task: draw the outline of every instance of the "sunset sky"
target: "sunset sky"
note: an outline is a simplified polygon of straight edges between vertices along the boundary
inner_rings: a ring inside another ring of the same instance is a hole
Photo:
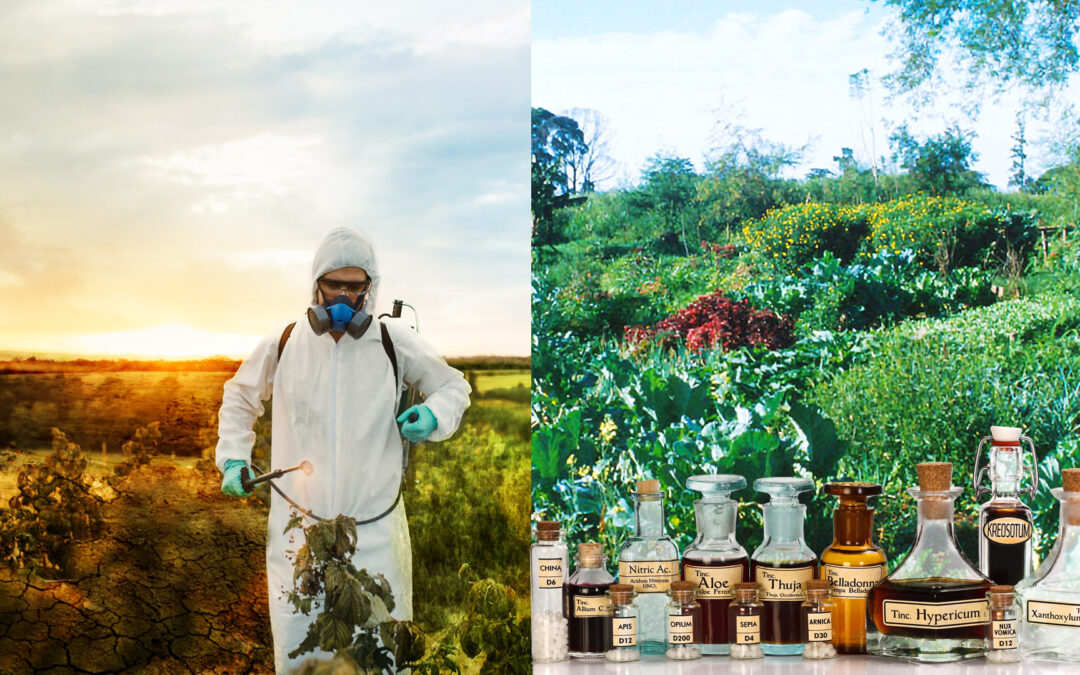
[[[309,299],[311,255],[325,231],[344,224],[359,227],[374,239],[383,275],[379,312],[401,297],[419,309],[422,333],[446,355],[529,353],[529,6],[528,2],[326,3],[64,3],[4,2],[0,12],[0,352],[48,352],[179,356],[247,353],[260,337],[290,319],[301,319]]]

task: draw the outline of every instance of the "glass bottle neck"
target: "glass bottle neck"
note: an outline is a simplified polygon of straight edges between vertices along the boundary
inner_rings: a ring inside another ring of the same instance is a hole
[[[635,497],[635,536],[643,538],[659,538],[665,535],[665,521],[663,499],[642,499]]]
[[[865,501],[850,501],[841,499],[839,507],[835,509],[833,514],[834,526],[834,545],[853,547],[872,547],[873,516],[874,510],[867,507]]]
[[[737,504],[732,500],[728,499],[721,501],[696,500],[694,504],[697,533],[696,543],[715,541],[734,543],[737,512]]]
[[[770,503],[763,507],[764,533],[766,541],[775,542],[799,542],[803,540],[804,532],[804,519],[806,507],[800,504],[786,505],[778,505]]]
[[[1015,499],[1019,490],[1019,483],[1023,470],[1020,451],[1018,447],[1004,446],[1006,447],[993,446],[990,453],[990,470],[993,498],[1008,498]]]

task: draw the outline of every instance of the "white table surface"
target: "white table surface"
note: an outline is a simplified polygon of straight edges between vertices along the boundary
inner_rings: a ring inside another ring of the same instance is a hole
[[[1080,675],[1080,665],[1043,661],[1028,660],[1013,664],[991,664],[981,658],[942,664],[921,664],[886,658],[848,655],[826,660],[805,660],[800,656],[783,657],[769,656],[754,660],[734,660],[720,656],[706,657],[692,661],[668,661],[662,656],[648,655],[637,662],[616,664],[602,661],[574,660],[553,664],[533,664],[533,675],[702,675],[716,673],[736,675],[865,675],[869,674],[896,675],[942,675],[955,673],[966,675],[1014,675],[1018,673],[1035,673]]]

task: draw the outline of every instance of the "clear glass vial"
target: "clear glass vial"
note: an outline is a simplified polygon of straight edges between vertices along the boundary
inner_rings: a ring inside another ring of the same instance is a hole
[[[834,645],[834,624],[833,620],[837,605],[830,597],[830,581],[823,579],[807,581],[807,600],[802,604],[800,614],[800,626],[804,659],[820,659],[835,658],[838,653]]]
[[[754,490],[770,495],[770,502],[763,506],[764,540],[751,557],[751,577],[760,587],[760,598],[764,606],[762,622],[762,650],[767,655],[795,655],[803,652],[800,637],[800,606],[806,598],[805,583],[817,577],[816,555],[805,543],[803,531],[806,507],[798,502],[798,494],[813,490],[813,483],[805,478],[777,477],[759,479],[754,482]]]
[[[640,648],[638,642],[638,609],[634,601],[635,592],[633,586],[628,584],[614,584],[609,588],[608,595],[612,608],[612,647],[605,655],[606,661],[619,662],[625,662],[636,661],[640,659]]]
[[[746,478],[736,475],[701,475],[688,478],[686,488],[702,493],[702,498],[694,502],[697,536],[683,553],[682,566],[682,579],[697,584],[696,597],[702,608],[701,651],[708,655],[724,655],[729,653],[727,618],[727,608],[734,596],[734,584],[749,581],[749,562],[747,552],[735,539],[738,502],[730,498],[731,493],[746,487]]]
[[[1020,647],[1018,610],[1015,600],[1014,587],[1007,585],[995,585],[990,588],[988,595],[990,610],[990,622],[987,627],[987,661],[998,663],[1012,663],[1021,661],[1022,653]]]
[[[896,657],[925,662],[944,662],[983,656],[985,652],[985,630],[990,617],[986,593],[992,584],[962,553],[953,533],[954,501],[963,491],[951,485],[952,467],[951,463],[923,463],[917,465],[919,488],[908,488],[918,505],[917,531],[912,549],[892,573],[869,591],[868,600],[873,621],[881,636],[876,645],[868,643],[868,653]]]
[[[973,473],[973,482],[977,497],[989,491],[991,498],[979,511],[979,570],[997,584],[1013,585],[1033,572],[1032,547],[1035,534],[1031,509],[1019,499],[1021,491],[1032,497],[1038,488],[1037,461],[1032,440],[1021,434],[1021,428],[991,426],[991,436],[982,438],[978,447]],[[990,444],[988,466],[979,466],[984,446]],[[988,469],[990,474],[991,490],[981,486],[981,482]],[[1021,489],[1021,479],[1027,475],[1027,487]]]
[[[701,606],[695,599],[696,586],[693,582],[675,581],[670,584],[669,594],[670,600],[667,607],[668,623],[666,657],[671,660],[689,660],[701,658],[702,654],[700,647]]]
[[[1016,591],[1023,613],[1021,628],[1021,647],[1024,657],[1069,662],[1080,662],[1080,469],[1062,469],[1063,487],[1051,490],[1060,503],[1060,518],[1059,533],[1052,552],[1035,573],[1017,584]]]
[[[731,646],[730,658],[734,660],[763,658],[764,653],[761,647],[761,626],[764,606],[758,599],[759,585],[755,582],[743,582],[735,585],[735,597],[728,607],[729,642]]]
[[[832,599],[837,606],[833,614],[834,645],[838,653],[861,654],[866,652],[867,636],[867,595],[870,589],[885,576],[887,561],[885,553],[872,542],[874,510],[867,505],[867,499],[882,494],[882,485],[862,482],[834,482],[824,485],[823,492],[839,497],[839,504],[833,512],[833,542],[820,554],[821,578],[829,581]],[[870,639],[877,640],[876,631],[870,630]]]
[[[605,567],[607,559],[603,554],[601,544],[592,542],[578,544],[577,568],[564,587],[564,612],[568,621],[569,655],[574,658],[601,659],[611,648],[611,621],[612,609],[608,595],[609,588],[615,581]]]
[[[635,513],[634,532],[620,549],[618,574],[619,582],[633,585],[638,595],[636,601],[639,612],[639,640],[643,654],[664,654],[666,649],[667,615],[667,593],[671,582],[679,580],[679,551],[673,540],[666,534],[663,495],[658,480],[644,480],[637,483],[637,489],[633,494]]]
[[[541,521],[536,524],[534,535],[537,541],[531,546],[530,557],[531,581],[531,595],[532,657],[535,662],[557,662],[569,658],[567,621],[563,613],[563,590],[568,574],[568,550],[560,524],[553,521]]]

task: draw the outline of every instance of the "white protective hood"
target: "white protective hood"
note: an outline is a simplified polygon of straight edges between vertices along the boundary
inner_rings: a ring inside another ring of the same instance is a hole
[[[371,286],[367,294],[364,307],[368,313],[373,314],[381,278],[373,245],[367,236],[356,229],[345,227],[340,227],[330,231],[320,244],[315,253],[312,268],[312,297],[315,302],[318,279],[327,273],[346,267],[356,267],[364,269],[371,279]]]

